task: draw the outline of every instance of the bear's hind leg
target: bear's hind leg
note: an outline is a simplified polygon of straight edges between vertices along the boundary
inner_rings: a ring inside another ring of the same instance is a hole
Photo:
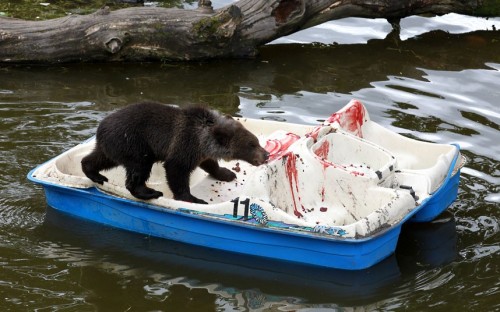
[[[108,181],[106,177],[99,173],[101,170],[105,170],[110,169],[117,166],[117,163],[107,157],[101,150],[97,145],[96,148],[88,155],[83,158],[81,162],[82,170],[87,177],[96,183],[101,184]]]
[[[146,200],[162,197],[163,193],[155,190],[151,188],[147,187],[145,183],[149,177],[152,167],[153,163],[148,163],[146,164],[142,164],[126,165],[126,187],[134,197],[141,199]]]
[[[229,182],[234,180],[235,178],[236,180],[236,174],[230,170],[226,168],[222,167],[219,166],[217,161],[213,159],[207,159],[200,164],[200,168],[201,168],[208,173],[217,180]]]

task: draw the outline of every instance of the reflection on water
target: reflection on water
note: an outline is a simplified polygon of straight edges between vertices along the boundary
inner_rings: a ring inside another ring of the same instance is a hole
[[[439,30],[402,41],[391,36],[361,44],[339,45],[310,44],[270,45],[261,49],[261,56],[253,60],[237,60],[187,64],[98,64],[51,66],[0,66],[0,186],[0,289],[2,308],[19,311],[40,309],[80,311],[217,310],[275,310],[290,311],[309,308],[337,308],[362,306],[368,310],[439,310],[448,309],[492,310],[499,308],[499,233],[500,173],[499,156],[500,32],[484,31],[454,35]],[[460,144],[469,160],[463,172],[458,199],[442,217],[430,224],[405,226],[396,254],[373,268],[359,272],[324,270],[252,259],[135,235],[69,218],[47,209],[41,188],[28,182],[25,177],[30,169],[94,134],[97,124],[108,112],[134,101],[153,100],[182,105],[195,102],[205,103],[231,114],[311,124],[319,122],[354,98],[363,100],[374,120],[395,131],[425,141]]]
[[[374,298],[379,298],[389,289],[405,292],[409,291],[405,279],[421,272],[423,267],[430,268],[442,266],[455,260],[457,255],[455,221],[451,214],[447,213],[431,224],[412,224],[404,228],[397,253],[372,268],[360,271],[347,271],[316,268],[233,254],[152,238],[112,229],[64,215],[48,207],[44,223],[34,231],[38,242],[37,254],[43,259],[55,259],[62,262],[69,262],[74,267],[78,267],[82,280],[87,281],[107,279],[102,296],[109,292],[118,291],[123,282],[134,283],[138,280],[148,280],[141,292],[146,297],[159,300],[157,308],[169,308],[163,300],[182,286],[189,289],[203,289],[206,293],[217,295],[218,301],[230,306],[247,306],[255,309],[277,305],[296,305],[307,299],[308,303],[321,302],[325,298],[342,305],[370,304]],[[424,287],[430,287],[429,283],[438,283],[445,277],[440,273],[418,279]],[[102,309],[108,303],[94,292],[92,302]],[[134,305],[132,299],[122,300],[121,306]],[[206,295],[204,299],[211,303],[215,301],[215,296]],[[49,276],[66,275],[70,273],[57,271]]]
[[[289,36],[277,39],[272,43],[308,43],[313,42],[327,44],[331,44],[335,43],[344,44],[366,43],[370,39],[384,39],[392,29],[391,25],[384,19],[345,18],[344,19],[327,22],[318,26],[295,33]],[[406,40],[437,29],[450,33],[456,34],[484,30],[491,30],[500,29],[500,18],[478,18],[468,17],[461,15],[452,13],[441,16],[430,17],[412,16],[401,19],[400,23],[401,29],[400,36],[401,40]],[[477,40],[482,41],[479,37]]]

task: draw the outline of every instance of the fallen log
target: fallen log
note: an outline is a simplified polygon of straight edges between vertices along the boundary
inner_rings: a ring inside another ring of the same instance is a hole
[[[256,55],[259,47],[275,39],[327,21],[347,17],[386,18],[392,22],[406,16],[425,13],[442,14],[451,12],[471,14],[484,5],[482,1],[466,0],[453,1],[449,0],[375,0],[371,1],[349,0],[241,0],[233,4],[216,10],[212,9],[210,1],[200,0],[198,9],[193,10],[144,7],[137,7],[111,11],[107,7],[89,15],[75,15],[44,21],[28,21],[12,18],[0,17],[0,63],[27,63],[97,62],[120,61],[183,61],[219,58],[252,57]]]

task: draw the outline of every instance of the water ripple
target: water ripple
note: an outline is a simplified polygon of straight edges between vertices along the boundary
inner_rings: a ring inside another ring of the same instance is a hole
[[[30,229],[34,228],[42,223],[44,216],[44,211],[34,211],[30,204],[32,201],[25,197],[21,198],[12,198],[3,193],[0,198],[0,229],[5,230],[15,228],[19,229],[23,228]],[[32,194],[38,194],[38,192],[33,191]],[[22,194],[26,196],[26,193]]]
[[[500,255],[500,246],[498,245],[490,245],[486,246],[480,245],[482,246],[472,246],[468,248],[463,249],[460,253],[460,255],[465,259],[462,261],[472,262],[476,262],[481,259],[485,257],[488,257],[492,259],[499,258],[494,256],[496,256]]]
[[[416,277],[417,282],[414,289],[416,290],[425,291],[434,289],[439,287],[451,281],[456,275],[451,272],[447,272],[440,268],[432,270],[419,272]]]

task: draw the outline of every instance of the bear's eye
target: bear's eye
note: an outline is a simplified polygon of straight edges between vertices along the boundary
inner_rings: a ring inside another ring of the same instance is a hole
[[[254,142],[249,142],[248,146],[253,149],[254,148],[258,147],[256,146],[258,145]]]

